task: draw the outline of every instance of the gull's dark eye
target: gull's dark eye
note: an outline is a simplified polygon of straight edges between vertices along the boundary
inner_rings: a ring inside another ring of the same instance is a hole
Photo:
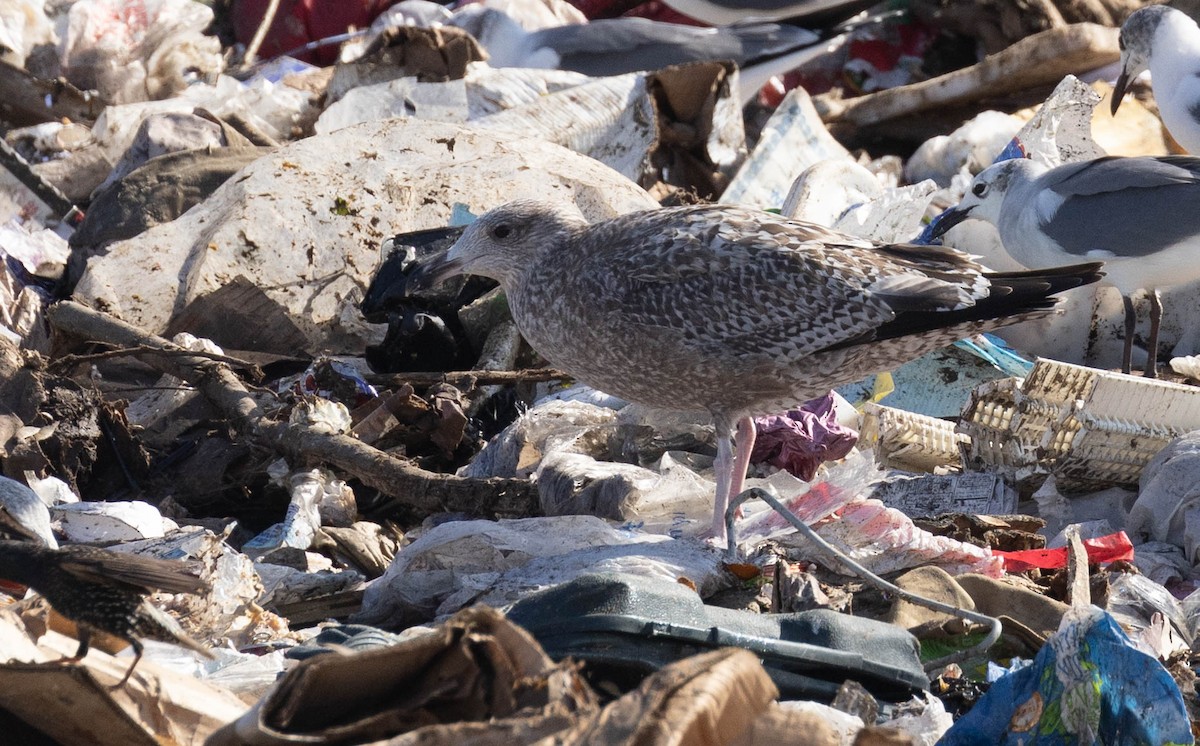
[[[501,224],[494,227],[491,232],[492,236],[497,239],[504,239],[510,236],[512,231],[511,227],[506,224]]]
[[[977,197],[982,198],[987,192],[989,186],[985,183],[976,183],[972,188],[972,193]]]

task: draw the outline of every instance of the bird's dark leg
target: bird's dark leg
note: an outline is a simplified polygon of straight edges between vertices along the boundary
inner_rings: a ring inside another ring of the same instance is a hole
[[[733,458],[732,429],[728,420],[722,416],[715,416],[717,453],[714,465],[714,474],[716,481],[716,490],[711,535],[722,546],[726,541],[725,513],[730,499],[730,490],[734,465]]]
[[[90,630],[85,627],[81,624],[77,624],[76,627],[79,644],[76,652],[74,656],[62,658],[59,662],[64,663],[75,663],[84,659],[89,651],[90,643]]]
[[[1123,355],[1122,362],[1122,373],[1128,374],[1131,373],[1132,358],[1132,349],[1133,339],[1136,321],[1136,313],[1133,305],[1132,298],[1128,295],[1122,293],[1122,299],[1124,304],[1125,316],[1125,334]]]
[[[1155,289],[1150,292],[1150,333],[1148,345],[1148,356],[1144,370],[1144,377],[1152,379],[1157,377],[1157,358],[1160,326],[1163,313],[1162,301],[1159,292]]]
[[[111,690],[119,689],[125,685],[132,675],[134,670],[140,661],[144,651],[144,647],[141,642],[132,637],[121,637],[128,642],[129,642],[135,653],[134,659],[124,676],[117,684],[107,687]]]

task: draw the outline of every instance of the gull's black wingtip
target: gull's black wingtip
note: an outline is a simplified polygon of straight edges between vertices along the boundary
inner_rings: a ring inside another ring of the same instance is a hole
[[[990,272],[985,275],[993,284],[1001,286],[1019,284],[1028,286],[1035,284],[1044,284],[1044,294],[1049,295],[1099,282],[1105,275],[1102,270],[1105,263],[1097,261],[1035,270],[1026,270],[1003,272]]]

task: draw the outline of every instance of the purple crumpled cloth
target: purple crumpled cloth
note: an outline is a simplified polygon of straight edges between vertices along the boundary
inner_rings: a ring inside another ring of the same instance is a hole
[[[757,437],[751,457],[753,463],[765,462],[783,469],[804,480],[811,480],[822,462],[843,458],[852,450],[858,438],[858,433],[839,424],[836,419],[833,391],[822,397],[808,401],[801,408],[790,410],[785,414],[755,418]]]

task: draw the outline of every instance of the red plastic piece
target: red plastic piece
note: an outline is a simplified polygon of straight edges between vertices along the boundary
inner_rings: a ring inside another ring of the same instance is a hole
[[[366,28],[379,14],[399,0],[344,0],[340,2],[322,2],[318,0],[281,0],[275,17],[259,50],[258,59],[269,59],[310,42],[347,32],[352,29]],[[250,43],[263,17],[270,0],[236,0],[232,13],[235,36],[238,42],[245,45]],[[321,65],[331,64],[337,60],[338,46],[330,46],[296,56],[306,62]]]
[[[1035,568],[1044,569],[1057,569],[1068,566],[1068,551],[1066,546],[1052,549],[1028,550],[1010,552],[993,551],[1004,559],[1007,572],[1020,572]],[[1123,530],[1106,536],[1083,540],[1089,563],[1094,564],[1123,560],[1130,561],[1134,559],[1134,547]]]

